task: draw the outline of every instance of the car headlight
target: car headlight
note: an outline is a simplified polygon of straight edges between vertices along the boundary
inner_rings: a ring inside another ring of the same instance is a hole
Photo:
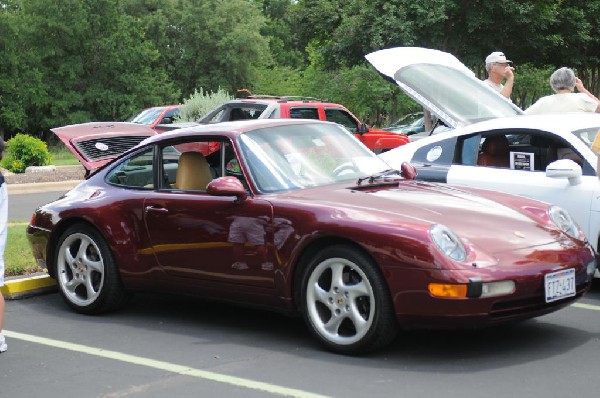
[[[556,224],[558,228],[572,237],[580,240],[580,233],[579,228],[573,220],[567,211],[557,206],[551,206],[548,211],[550,219]]]
[[[442,253],[443,253],[450,258],[456,261],[464,261],[466,258],[466,250],[462,242],[455,233],[445,226],[440,224],[434,224],[429,228],[429,233],[433,241]]]

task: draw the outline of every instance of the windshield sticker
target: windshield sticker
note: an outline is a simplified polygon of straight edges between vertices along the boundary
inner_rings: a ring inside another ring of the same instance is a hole
[[[441,146],[435,146],[429,150],[426,156],[427,161],[432,162],[436,161],[441,156],[443,151]]]

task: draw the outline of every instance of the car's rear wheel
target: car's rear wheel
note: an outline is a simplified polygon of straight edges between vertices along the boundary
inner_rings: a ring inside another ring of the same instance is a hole
[[[311,259],[304,272],[302,280],[301,301],[303,316],[312,333],[328,348],[333,351],[348,354],[359,354],[375,350],[389,343],[395,336],[398,328],[388,288],[379,270],[369,257],[352,246],[344,245],[336,245],[323,250]]]
[[[55,257],[56,277],[60,292],[67,304],[78,312],[88,314],[94,314],[114,310],[122,306],[128,297],[121,282],[116,265],[106,242],[97,230],[84,224],[79,224],[70,227],[62,234],[58,242],[58,250]]]

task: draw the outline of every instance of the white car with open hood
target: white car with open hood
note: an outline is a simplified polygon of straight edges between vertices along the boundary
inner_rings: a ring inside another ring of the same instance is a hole
[[[488,189],[526,196],[558,205],[567,210],[580,226],[597,252],[600,240],[600,181],[596,174],[597,157],[590,147],[600,129],[600,114],[588,113],[529,116],[498,93],[476,78],[474,74],[452,55],[441,51],[421,48],[392,48],[368,54],[366,58],[382,75],[398,84],[403,91],[433,113],[452,130],[427,137],[379,155],[391,166],[397,168],[405,161],[410,161],[418,170],[418,179]]]

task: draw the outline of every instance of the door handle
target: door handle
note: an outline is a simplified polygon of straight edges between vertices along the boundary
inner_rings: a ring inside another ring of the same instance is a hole
[[[167,214],[169,210],[163,207],[147,206],[146,206],[144,210],[145,210],[145,214],[147,214],[151,212],[156,213],[163,214]]]

